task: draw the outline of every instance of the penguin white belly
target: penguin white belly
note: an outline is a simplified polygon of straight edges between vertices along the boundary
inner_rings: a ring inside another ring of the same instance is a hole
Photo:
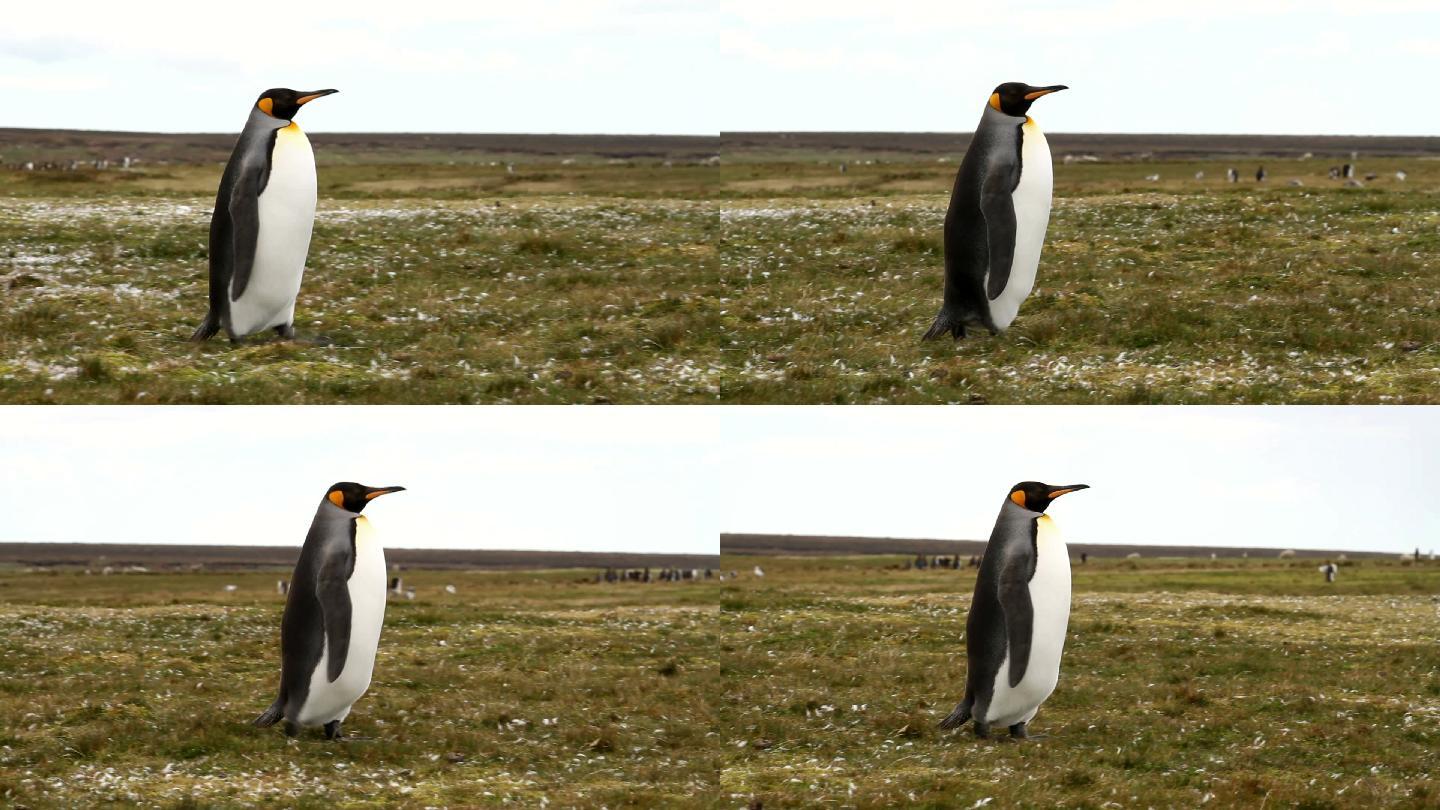
[[[1058,681],[1060,664],[1067,631],[1071,600],[1071,576],[1068,550],[1058,530],[1047,515],[1037,519],[1037,561],[1035,574],[1029,585],[1033,616],[1030,656],[1024,677],[1015,688],[1009,686],[1010,657],[1008,651],[999,671],[985,722],[1008,726],[1020,722],[1028,722],[1053,691]]]
[[[317,201],[317,183],[313,152],[307,137],[294,123],[277,131],[268,181],[258,200],[258,235],[254,263],[245,291],[238,300],[232,298],[230,308],[232,328],[237,335],[247,335],[292,322],[295,300],[299,291],[311,238]]]
[[[1021,178],[1011,197],[1016,219],[1015,240],[1011,268],[1006,287],[990,305],[992,318],[999,329],[1005,330],[1016,316],[1020,306],[1033,289],[1050,213],[1053,191],[1053,167],[1047,140],[1037,125],[1029,117],[1022,127]]]
[[[306,699],[297,719],[301,725],[316,726],[346,718],[353,704],[365,693],[370,683],[382,628],[386,601],[387,579],[383,549],[365,516],[356,517],[355,556],[355,568],[347,584],[351,603],[351,628],[349,646],[344,667],[336,681],[328,682],[329,641],[316,669],[312,674]]]

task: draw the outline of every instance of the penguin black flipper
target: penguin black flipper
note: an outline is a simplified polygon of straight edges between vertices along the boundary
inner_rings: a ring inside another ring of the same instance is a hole
[[[355,566],[354,535],[354,524],[351,520],[349,544],[342,548],[331,548],[320,568],[316,592],[322,613],[325,638],[325,649],[329,656],[326,675],[328,681],[333,682],[341,675],[347,658],[351,632],[352,607],[348,583]]]
[[[230,300],[238,300],[243,294],[248,284],[254,263],[259,234],[259,197],[264,188],[266,173],[262,167],[254,167],[241,173],[234,186],[227,207],[230,228],[230,266],[228,290]]]
[[[993,301],[1004,291],[1008,283],[1013,262],[1017,223],[1012,194],[1018,184],[1018,165],[1010,164],[1003,166],[994,166],[985,180],[981,195],[980,206],[985,222],[985,232],[988,255],[986,275],[986,294],[988,299]]]
[[[243,136],[222,178],[211,223],[209,246],[209,281],[208,310],[204,320],[191,336],[191,342],[202,342],[214,336],[229,320],[229,304],[233,297],[237,299],[247,284],[253,266],[259,230],[258,196],[267,178],[265,167],[245,164],[244,156],[245,142]]]
[[[1036,564],[1036,553],[1033,539],[1030,545],[1016,544],[1007,550],[1007,556],[1003,563],[999,580],[999,601],[1004,617],[1009,663],[1009,687],[1017,687],[1028,669],[1033,635],[1034,615],[1029,584],[1034,575]]]

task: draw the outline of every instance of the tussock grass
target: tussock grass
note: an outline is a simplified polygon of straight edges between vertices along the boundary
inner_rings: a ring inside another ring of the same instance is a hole
[[[935,726],[964,695],[964,623],[974,582],[974,571],[907,571],[902,557],[794,558],[724,556],[721,567],[745,572],[758,562],[767,574],[726,583],[722,596],[721,668],[727,690],[719,712],[725,733],[721,792],[736,805],[759,799],[765,806],[1050,807],[1153,806],[1431,806],[1440,787],[1435,775],[1440,734],[1440,652],[1432,642],[1439,613],[1440,565],[1363,560],[1343,568],[1338,583],[1326,586],[1313,561],[1094,560],[1076,568],[1073,612],[1059,687],[1030,726],[1050,738],[1021,744],[975,740],[968,730],[946,734]]]
[[[687,807],[714,793],[718,766],[708,734],[715,722],[706,698],[720,690],[713,639],[716,586],[710,584],[590,585],[591,571],[481,573],[405,571],[405,581],[420,592],[416,600],[390,602],[372,686],[345,724],[349,733],[373,739],[335,744],[312,732],[290,741],[277,728],[255,729],[247,723],[272,701],[278,674],[277,632],[284,598],[274,593],[274,581],[289,572],[95,575],[0,571],[0,803],[9,806],[205,806],[268,803],[287,806],[536,806]]]
[[[1006,336],[919,343],[939,306],[943,281],[942,227],[954,163],[853,164],[845,175],[820,162],[748,162],[717,167],[535,164],[516,174],[477,165],[321,165],[322,201],[296,320],[302,337],[324,336],[331,344],[273,353],[262,336],[235,350],[219,341],[196,349],[184,342],[206,308],[206,231],[218,167],[179,167],[108,175],[91,183],[18,176],[0,186],[0,283],[11,304],[0,318],[0,402],[329,402],[1346,403],[1436,402],[1440,397],[1440,299],[1432,283],[1440,250],[1440,163],[1379,158],[1364,164],[1382,178],[1358,190],[1327,181],[1322,161],[1268,161],[1272,183],[1225,184],[1221,162],[1057,165],[1055,204],[1036,290]],[[101,378],[85,375],[83,357],[112,349],[128,355]]]

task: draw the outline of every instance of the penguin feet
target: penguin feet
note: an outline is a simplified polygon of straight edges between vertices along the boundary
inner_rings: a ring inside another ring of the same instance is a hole
[[[338,740],[345,739],[341,731],[341,725],[339,720],[333,720],[323,725],[326,740]]]
[[[989,739],[989,724],[980,722],[978,720],[973,724],[973,728],[975,736],[980,739]]]
[[[284,733],[289,737],[296,737],[299,733],[299,727],[293,721],[286,720],[283,725]]]
[[[1028,733],[1027,723],[1020,723],[1014,724],[1009,727],[1011,739],[1016,741],[1023,740],[1037,740],[1046,739],[1049,735],[1032,735]]]
[[[285,340],[294,340],[296,334],[292,323],[274,326],[273,331],[281,338]]]

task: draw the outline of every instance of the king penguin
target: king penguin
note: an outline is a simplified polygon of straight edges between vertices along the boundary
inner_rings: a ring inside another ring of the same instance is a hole
[[[923,339],[929,340],[948,333],[961,339],[969,328],[983,328],[996,335],[1008,328],[1033,288],[1051,207],[1053,171],[1048,143],[1035,121],[1026,114],[1033,102],[1042,96],[1069,88],[1063,85],[1039,87],[1013,82],[999,85],[991,95],[960,166],[952,192],[944,227],[945,283],[943,306]]]
[[[1003,504],[982,559],[966,628],[968,666],[965,699],[939,724],[941,729],[954,729],[973,719],[976,736],[987,738],[991,725],[1007,726],[1013,738],[1027,738],[1027,725],[1057,685],[1070,608],[1071,580],[1067,547],[1053,521],[1044,513],[1053,500],[1069,492],[1086,489],[1087,485],[1052,486],[1036,482],[1021,482],[1013,487]]]
[[[308,253],[317,201],[317,183],[313,151],[305,134],[292,120],[304,104],[339,91],[331,89],[305,92],[279,88],[265,91],[253,106],[222,176],[211,224],[209,308],[202,324],[193,333],[191,341],[205,341],[223,328],[232,341],[271,328],[287,340],[294,337],[294,309]]]
[[[384,551],[367,518],[360,513],[373,498],[405,489],[397,486],[376,488],[344,481],[330,487],[315,514],[293,574],[281,626],[282,669],[278,696],[272,705],[254,721],[254,726],[267,727],[284,718],[286,734],[295,735],[299,727],[323,726],[327,739],[341,738],[340,725],[369,686],[382,627],[386,600],[386,571]]]

